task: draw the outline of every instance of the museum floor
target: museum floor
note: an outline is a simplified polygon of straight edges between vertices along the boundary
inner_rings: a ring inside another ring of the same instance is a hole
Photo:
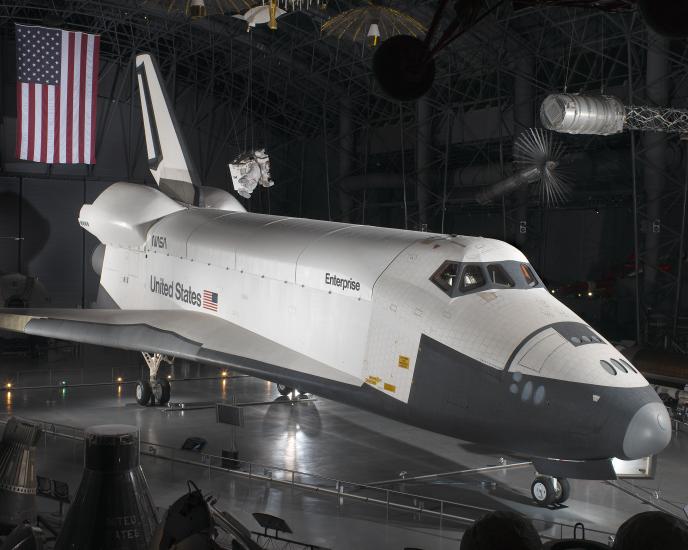
[[[485,509],[512,509],[536,520],[535,525],[545,536],[571,536],[571,525],[584,522],[590,538],[605,542],[624,520],[637,512],[659,508],[681,517],[688,498],[688,433],[676,434],[670,446],[659,456],[655,479],[609,483],[572,480],[572,496],[563,509],[549,510],[531,505],[530,488],[534,473],[532,465],[508,466],[527,460],[420,430],[324,399],[291,404],[281,401],[273,384],[247,377],[218,378],[218,370],[181,362],[162,373],[172,375],[172,401],[208,406],[181,411],[136,406],[132,381],[140,375],[137,354],[86,347],[78,356],[67,349],[31,359],[18,355],[0,355],[0,382],[14,386],[2,394],[3,412],[77,428],[109,423],[138,425],[142,442],[142,465],[157,507],[164,509],[186,490],[186,479],[193,479],[203,491],[220,498],[217,506],[237,516],[252,530],[259,529],[250,513],[265,512],[284,518],[293,530],[294,539],[329,548],[456,548],[465,524],[455,517],[478,518]],[[244,407],[245,425],[235,431],[239,458],[251,463],[243,466],[244,474],[234,474],[214,468],[198,453],[178,450],[171,461],[160,449],[180,449],[186,437],[200,437],[208,441],[203,452],[215,456],[231,446],[231,427],[216,422],[213,402],[234,400],[238,403],[259,403]],[[81,477],[82,443],[74,440],[46,436],[38,452],[38,474],[68,482],[73,496]],[[443,476],[427,480],[379,483],[416,476],[499,466],[503,457],[508,467]],[[386,507],[387,489],[417,496],[393,494],[392,501],[409,505]],[[41,511],[53,515],[58,504],[40,500]],[[335,480],[376,485],[380,491],[339,483]],[[255,476],[244,475],[249,467]],[[122,384],[109,383],[121,377]]]

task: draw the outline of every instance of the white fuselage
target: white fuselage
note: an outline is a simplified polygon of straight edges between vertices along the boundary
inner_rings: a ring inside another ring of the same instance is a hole
[[[287,365],[256,347],[243,355],[311,377],[357,388],[366,386],[407,408],[400,412],[385,404],[388,414],[446,433],[482,440],[485,431],[496,429],[512,448],[530,449],[548,457],[561,447],[566,458],[586,457],[588,429],[601,442],[592,446],[606,445],[608,418],[617,423],[613,450],[621,447],[624,432],[637,411],[652,400],[648,418],[658,413],[646,379],[631,367],[609,371],[603,364],[621,360],[618,350],[546,291],[520,251],[501,241],[477,237],[454,236],[182,206],[153,189],[117,183],[81,212],[80,223],[106,245],[100,284],[121,310],[195,311],[214,316],[298,354],[303,359]],[[458,273],[450,291],[435,279],[448,263],[456,266],[464,278],[466,265],[479,269],[486,284],[460,293]],[[563,441],[535,441],[549,415],[560,425],[572,416],[575,445]],[[433,399],[433,389],[423,389],[429,376],[441,394],[444,379],[457,388],[438,398],[442,403],[435,414],[418,405],[419,400]],[[203,336],[203,347],[222,353],[236,354],[220,330]],[[501,266],[512,282],[508,286],[489,280],[494,266]],[[611,450],[611,442],[602,457],[630,455],[636,452]],[[427,353],[418,375],[420,353]],[[534,275],[530,287],[524,269]],[[659,445],[653,440],[639,450]],[[497,423],[487,421],[493,413]]]
[[[527,264],[527,259],[516,249],[500,241],[478,237],[448,236],[392,229],[208,209],[184,208],[150,225],[144,242],[135,247],[107,246],[100,283],[122,309],[182,309],[199,311],[220,317],[331,367],[327,373],[310,373],[330,377],[339,372],[338,381],[357,384],[365,382],[401,401],[408,399],[421,334],[425,334],[491,368],[501,371],[518,345],[531,333],[553,322],[584,322],[541,287],[493,289],[451,298],[429,280],[431,276],[444,261],[487,263],[509,261]],[[578,349],[551,337],[547,351],[558,350],[547,362],[529,368],[542,376],[583,383],[628,387],[648,385],[640,374],[612,378],[599,368],[598,361],[619,355],[601,336],[599,345]],[[203,293],[210,293],[211,302],[203,304]],[[513,370],[529,369],[517,362]]]

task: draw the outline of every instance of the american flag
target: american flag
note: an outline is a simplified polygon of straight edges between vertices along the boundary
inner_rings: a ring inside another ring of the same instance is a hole
[[[17,63],[17,131],[16,154],[19,159],[50,163],[95,163],[95,138],[100,36],[96,35],[37,26],[16,25]]]
[[[218,308],[218,293],[207,290],[204,290],[202,300],[202,308],[217,312]]]

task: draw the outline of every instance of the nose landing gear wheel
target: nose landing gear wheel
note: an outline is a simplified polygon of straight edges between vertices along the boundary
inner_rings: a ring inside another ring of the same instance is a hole
[[[139,405],[144,406],[148,405],[151,399],[153,392],[152,387],[149,381],[145,381],[139,380],[136,387],[136,400]]]
[[[531,494],[536,504],[541,507],[545,507],[549,506],[555,502],[557,497],[557,490],[555,486],[553,478],[545,476],[538,476],[533,482],[531,486]]]
[[[278,384],[277,387],[278,393],[283,396],[287,396],[292,393],[295,390],[283,384]]]
[[[555,478],[547,476],[538,476],[533,482],[531,486],[531,493],[532,497],[538,506],[545,507],[553,505],[560,505],[567,501],[570,495],[570,485],[567,479],[563,478]]]

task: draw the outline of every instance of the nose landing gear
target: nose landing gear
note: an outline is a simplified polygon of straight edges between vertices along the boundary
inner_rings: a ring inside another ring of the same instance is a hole
[[[293,391],[294,393],[294,388],[289,387],[284,384],[277,384],[277,389],[279,394],[283,396],[289,396]]]
[[[531,486],[531,495],[538,506],[547,507],[554,505],[561,505],[570,497],[570,484],[566,478],[558,478],[547,476],[538,476],[533,482]]]
[[[138,380],[136,388],[136,399],[139,405],[143,406],[152,405],[165,405],[170,401],[171,393],[171,386],[169,380],[165,379],[158,379],[157,374],[160,365],[163,361],[171,365],[175,362],[173,357],[168,356],[157,353],[152,354],[145,352],[141,352],[149,369],[150,375],[149,380]]]

